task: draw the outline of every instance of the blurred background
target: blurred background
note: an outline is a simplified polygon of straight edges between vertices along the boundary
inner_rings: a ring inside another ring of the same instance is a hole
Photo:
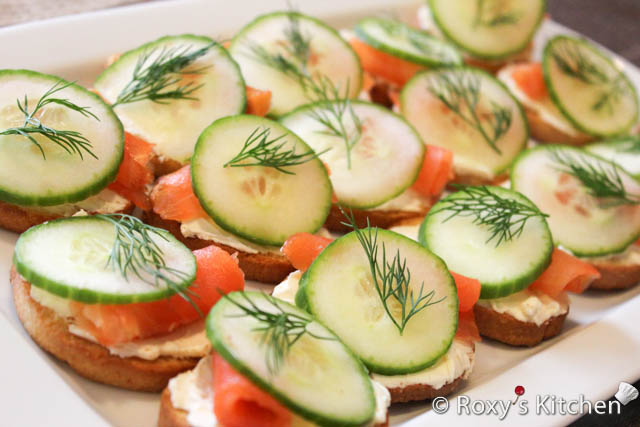
[[[548,0],[548,9],[553,19],[586,35],[640,66],[640,0]],[[0,27],[15,24],[65,15],[114,7],[162,0],[0,0]],[[286,7],[287,0],[264,0],[272,3],[276,7]],[[304,0],[293,0],[291,3],[304,9]],[[358,1],[366,5],[367,0],[348,0],[352,2]]]

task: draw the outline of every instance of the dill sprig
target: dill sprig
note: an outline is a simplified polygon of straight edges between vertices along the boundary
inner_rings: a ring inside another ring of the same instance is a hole
[[[283,134],[274,138],[270,138],[271,129],[256,127],[245,141],[240,152],[228,162],[224,164],[224,167],[240,167],[255,166],[270,167],[286,174],[296,174],[284,168],[302,164],[312,160],[328,150],[316,153],[312,150],[302,153],[296,153],[295,148],[287,148],[287,141],[282,139],[288,134]]]
[[[222,298],[224,298],[243,312],[229,317],[252,317],[262,324],[252,330],[261,334],[260,341],[261,345],[266,347],[266,362],[267,368],[271,375],[276,375],[286,360],[293,345],[306,334],[316,339],[327,340],[334,340],[334,337],[320,336],[310,331],[307,327],[314,320],[309,316],[304,316],[285,310],[280,302],[275,298],[267,296],[264,300],[269,303],[268,309],[262,308],[243,292],[235,292],[231,294],[222,294]]]
[[[167,266],[165,261],[163,252],[154,239],[154,237],[167,241],[164,230],[145,224],[139,219],[130,215],[122,214],[98,214],[97,217],[113,224],[115,231],[115,240],[107,264],[117,271],[126,279],[131,274],[156,287],[166,287],[172,290],[186,300],[201,314],[200,309],[191,298],[191,293],[180,286],[190,275],[186,272]]]
[[[503,197],[484,186],[473,187],[469,186],[460,189],[458,193],[461,197],[452,197],[442,201],[443,206],[432,213],[446,212],[451,214],[442,221],[446,222],[457,216],[473,218],[473,224],[487,227],[490,235],[486,242],[487,244],[496,239],[495,247],[498,247],[501,243],[511,241],[517,238],[521,235],[528,220],[534,217],[549,217],[537,208],[510,198]]]
[[[61,130],[46,126],[42,123],[42,119],[45,113],[41,110],[46,106],[52,104],[59,105],[79,113],[85,117],[90,117],[99,121],[98,117],[89,111],[89,107],[82,107],[65,98],[56,98],[52,96],[61,91],[74,84],[73,82],[65,83],[60,80],[44,93],[37,103],[33,111],[29,112],[28,101],[26,93],[23,102],[18,98],[17,103],[18,108],[25,116],[24,121],[22,126],[9,128],[0,132],[0,135],[20,135],[26,138],[37,147],[45,160],[47,159],[41,143],[34,137],[39,135],[46,138],[62,148],[70,155],[76,154],[83,160],[86,153],[97,160],[97,156],[93,153],[91,142],[79,132],[68,130]]]
[[[626,84],[624,74],[619,70],[614,77],[611,76],[583,52],[583,47],[576,42],[567,40],[556,44],[551,51],[550,55],[561,72],[588,85],[603,86],[603,91],[591,107],[591,108],[596,111],[606,108],[611,115],[613,112],[613,104],[619,100],[620,96],[624,93]]]
[[[491,0],[487,6],[486,0],[476,0],[476,12],[473,25],[474,29],[479,26],[495,27],[505,25],[511,25],[517,23],[520,16],[514,12],[505,10],[507,5],[503,1],[495,0]]]
[[[197,75],[201,74],[210,67],[189,68],[197,59],[204,55],[217,43],[213,42],[203,47],[192,51],[191,46],[163,47],[153,61],[149,61],[157,51],[157,48],[150,49],[140,55],[134,68],[132,78],[121,91],[112,107],[119,105],[146,100],[161,104],[165,104],[172,100],[198,100],[193,94],[204,85],[197,84],[192,81],[184,84],[179,84],[185,75]]]
[[[428,84],[428,91],[437,98],[450,110],[460,117],[463,121],[476,130],[494,151],[501,155],[501,151],[497,146],[497,142],[510,128],[512,121],[512,111],[508,108],[490,100],[489,111],[480,113],[480,92],[481,86],[480,77],[471,71],[460,69],[439,72],[430,78]]]
[[[310,37],[302,32],[297,14],[291,12],[288,16],[289,24],[284,31],[285,42],[281,45],[283,52],[270,52],[263,46],[249,41],[250,57],[265,65],[286,75],[302,87],[309,102],[322,102],[324,105],[311,108],[309,113],[312,118],[324,127],[322,133],[340,138],[344,141],[348,168],[351,168],[351,151],[360,139],[362,134],[362,124],[354,111],[349,96],[351,83],[347,80],[343,96],[339,87],[335,85],[328,77],[319,73],[311,73],[308,66],[311,55]]]
[[[442,302],[446,297],[434,301],[436,291],[425,292],[425,285],[423,281],[417,294],[411,287],[411,273],[408,267],[406,258],[402,257],[398,249],[391,260],[388,256],[385,243],[378,244],[378,227],[371,227],[368,218],[366,228],[360,229],[357,225],[352,212],[348,214],[340,208],[347,221],[342,223],[354,231],[366,255],[375,289],[382,303],[384,310],[401,335],[409,321],[420,312],[430,306]],[[394,304],[393,300],[400,306],[399,314],[394,315]]]
[[[576,178],[586,190],[588,194],[598,199],[602,199],[600,205],[603,207],[611,207],[628,204],[634,205],[640,203],[640,195],[632,195],[627,192],[619,172],[619,168],[616,164],[600,158],[583,153],[576,153],[566,150],[555,148],[550,151],[550,156],[552,160],[557,165],[557,170],[568,174]]]
[[[635,137],[637,138],[632,138],[627,141],[626,142],[622,147],[619,147],[616,151],[636,154],[640,154],[640,137]]]

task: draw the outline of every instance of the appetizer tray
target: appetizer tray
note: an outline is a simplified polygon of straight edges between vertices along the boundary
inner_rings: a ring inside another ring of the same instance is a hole
[[[640,286],[623,292],[605,293],[587,292],[581,295],[571,295],[571,311],[561,335],[532,349],[513,348],[486,340],[478,345],[473,373],[458,392],[449,399],[449,411],[440,415],[427,403],[393,405],[390,415],[390,425],[496,425],[498,415],[458,414],[457,400],[463,394],[472,400],[499,400],[509,402],[515,398],[514,387],[524,385],[529,412],[521,415],[513,405],[506,418],[521,425],[565,425],[579,415],[536,414],[536,396],[576,399],[583,395],[586,400],[606,399],[613,395],[621,381],[633,382],[640,378],[640,339],[635,325],[640,324]],[[54,74],[89,85],[99,72],[108,56],[166,34],[195,33],[224,39],[256,15],[287,6],[284,1],[237,0],[231,3],[203,0],[181,0],[160,2],[56,19],[0,29],[0,68],[28,68]],[[3,425],[77,425],[156,426],[160,395],[125,391],[88,381],[71,372],[69,368],[49,357],[32,342],[17,319],[11,298],[8,276],[16,234],[0,231],[0,295],[0,339],[4,350],[0,354],[3,369],[0,399],[3,403]],[[414,24],[420,2],[395,0],[321,1],[298,0],[295,4],[302,12],[322,18],[337,28],[350,27],[357,19],[368,15],[389,14]],[[574,33],[547,18],[535,39],[536,56],[545,39],[557,33]],[[640,71],[623,59],[616,57],[636,86],[640,88]],[[248,288],[268,290],[272,287],[248,282]]]

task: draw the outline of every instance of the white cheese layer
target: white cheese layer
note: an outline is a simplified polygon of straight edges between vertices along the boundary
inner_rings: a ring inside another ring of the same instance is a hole
[[[390,211],[397,210],[411,212],[424,212],[430,205],[430,200],[417,192],[409,188],[398,196],[370,210],[381,211]]]
[[[129,357],[136,357],[147,360],[155,360],[161,357],[170,357],[181,358],[202,357],[209,353],[211,348],[210,343],[205,333],[204,320],[200,320],[181,327],[169,333],[158,337],[142,339],[106,347],[111,354],[124,358]],[[69,306],[69,301],[35,286],[31,286],[30,296],[41,305],[54,311],[57,315],[66,319],[69,323],[69,332],[84,339],[97,343],[96,339],[87,331],[78,327],[73,322],[73,316]]]
[[[48,214],[64,216],[71,216],[81,210],[93,213],[115,213],[123,210],[131,203],[126,199],[110,189],[104,189],[99,193],[84,200],[78,202],[49,206],[21,206],[25,209]]]
[[[378,382],[389,388],[400,388],[418,384],[428,385],[437,390],[461,377],[467,379],[473,368],[475,356],[475,349],[473,345],[460,340],[454,339],[447,353],[434,365],[421,371],[409,374],[388,376],[376,374],[372,374],[373,379]]]
[[[519,87],[512,76],[513,71],[515,66],[508,66],[500,70],[497,75],[498,79],[502,81],[516,98],[527,108],[537,113],[541,118],[544,121],[555,128],[571,136],[579,136],[583,134],[572,125],[564,116],[553,102],[548,95],[543,99],[539,100],[535,100],[531,98],[523,91]]]
[[[552,317],[558,316],[567,313],[569,305],[566,293],[561,294],[557,300],[544,293],[537,291],[526,289],[524,290],[501,298],[489,299],[480,299],[477,304],[500,313],[508,314],[520,321],[525,322],[534,323],[539,326]]]
[[[603,262],[620,265],[640,265],[640,245],[636,244],[631,244],[623,253],[609,255],[598,257],[585,257],[581,259],[587,262]]]
[[[170,380],[168,385],[172,405],[176,408],[187,412],[187,421],[191,427],[214,427],[219,425],[214,413],[214,401],[213,378],[211,368],[211,360],[208,355],[200,361],[194,370],[182,373]],[[376,403],[375,415],[369,425],[383,424],[386,420],[388,408],[390,404],[390,395],[387,389],[376,381],[372,381]],[[316,425],[293,414],[292,426],[300,427]]]
[[[378,382],[388,388],[403,387],[415,384],[423,384],[438,389],[461,376],[466,379],[471,372],[473,367],[475,350],[473,346],[464,342],[454,339],[449,351],[434,365],[428,368],[413,374],[388,376],[375,374],[371,374],[374,382]],[[300,271],[291,272],[288,277],[274,288],[272,296],[289,302],[294,303],[296,293],[299,287],[299,282],[302,272]]]

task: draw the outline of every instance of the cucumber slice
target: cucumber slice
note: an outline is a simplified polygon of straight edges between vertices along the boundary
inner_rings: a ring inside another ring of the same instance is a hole
[[[275,144],[284,144],[279,153],[289,149],[298,154],[312,153],[311,148],[297,136],[278,123],[258,116],[239,115],[217,120],[203,132],[197,142],[191,166],[192,179],[194,191],[204,209],[220,227],[252,242],[265,245],[280,246],[292,235],[299,232],[315,232],[324,224],[331,205],[332,190],[326,169],[317,157],[299,165],[283,167],[287,174],[272,167],[255,166],[225,167],[242,149],[248,139],[254,132],[269,131],[268,140],[282,137]],[[253,157],[245,162],[256,162]]]
[[[592,135],[605,137],[628,133],[632,125],[637,122],[638,110],[638,101],[635,88],[621,69],[614,64],[608,56],[585,40],[566,36],[556,36],[547,43],[544,50],[542,62],[544,78],[552,100],[563,114],[577,129]]]
[[[602,157],[617,164],[635,177],[640,178],[640,136],[626,136],[615,139],[607,140],[588,145],[584,148],[592,153]]]
[[[415,29],[401,22],[389,19],[377,18],[365,18],[357,24],[354,31],[358,37],[376,49],[411,62],[429,67],[459,65],[463,63],[462,57],[455,47],[446,42],[434,37],[423,31]]]
[[[449,69],[432,70],[417,74],[403,87],[400,100],[402,113],[416,129],[426,143],[440,146],[454,151],[454,170],[461,175],[473,174],[484,178],[489,181],[506,170],[521,150],[525,148],[529,135],[528,125],[522,107],[502,83],[484,71],[467,67],[458,67]],[[451,106],[458,108],[461,114],[456,113],[435,94],[442,95]],[[481,125],[486,137],[478,130]],[[469,108],[474,102],[476,106],[473,110]],[[511,120],[505,121],[506,115]]]
[[[214,349],[239,372],[297,414],[310,421],[323,425],[358,426],[363,425],[374,417],[375,401],[372,384],[363,365],[343,343],[327,328],[315,320],[309,314],[290,304],[259,292],[234,292],[228,296],[245,307],[251,304],[258,309],[271,313],[288,313],[307,323],[305,330],[313,333],[315,337],[308,333],[304,334],[290,347],[278,371],[270,370],[267,360],[271,358],[268,346],[259,328],[268,327],[265,322],[249,316],[226,297],[218,302],[211,311],[206,321],[206,331]]]
[[[379,264],[382,262],[383,244],[387,254],[387,263],[399,251],[401,257],[405,259],[407,268],[411,273],[410,289],[417,299],[423,282],[425,292],[434,291],[433,301],[443,300],[420,311],[410,319],[401,335],[387,314],[378,294],[370,272],[369,261],[354,231],[334,241],[318,256],[302,278],[296,298],[296,304],[307,309],[339,336],[360,358],[372,372],[388,375],[416,372],[431,366],[449,349],[457,328],[458,310],[458,300],[454,281],[442,260],[414,241],[391,231],[379,229],[377,234]],[[394,299],[389,299],[390,310],[399,317],[400,304]]]
[[[600,256],[622,252],[640,236],[640,205],[626,205],[610,206],[607,201],[592,197],[580,181],[565,172],[563,163],[557,163],[554,152],[560,153],[564,157],[579,159],[581,164],[605,173],[614,179],[617,174],[628,194],[640,196],[640,182],[623,170],[602,158],[576,148],[549,145],[538,147],[525,151],[515,163],[511,175],[511,187],[525,194],[544,212],[550,215],[547,220],[556,244],[562,245],[578,256]]]
[[[445,36],[458,46],[474,56],[485,59],[503,59],[522,51],[531,41],[544,16],[546,9],[546,0],[488,0],[471,2],[467,0],[429,0],[429,4],[435,23]]]
[[[158,155],[184,163],[188,162],[193,152],[194,146],[200,133],[215,119],[244,112],[246,105],[246,89],[239,67],[221,45],[214,45],[202,56],[196,59],[187,69],[198,69],[200,74],[188,76],[194,85],[202,85],[192,95],[196,100],[166,100],[160,103],[147,100],[117,105],[115,109],[127,131],[153,144],[154,150]],[[120,93],[132,79],[137,64],[148,56],[144,63],[143,70],[162,54],[192,52],[210,45],[214,41],[207,37],[191,35],[179,35],[162,37],[123,54],[96,79],[94,87],[111,104],[115,103]]]
[[[124,137],[122,125],[111,109],[96,95],[73,83],[64,89],[55,93],[49,99],[66,99],[79,106],[85,107],[99,119],[87,117],[60,104],[50,103],[38,110],[37,118],[45,125],[54,129],[78,132],[90,141],[92,151],[97,159],[83,152],[83,158],[76,154],[70,154],[62,148],[44,137],[32,134],[42,147],[45,153],[46,159],[33,143],[21,135],[0,135],[0,201],[26,206],[50,206],[81,201],[102,191],[115,177],[123,157]],[[58,77],[27,70],[0,70],[0,131],[24,125],[25,115],[18,109],[17,100],[26,105],[28,110],[32,114],[39,99],[49,90],[57,84],[61,86],[69,83]]]
[[[467,192],[459,191],[445,198],[434,205],[422,224],[419,231],[420,242],[443,259],[451,270],[480,281],[482,285],[480,298],[496,298],[506,296],[526,288],[549,266],[553,249],[552,237],[545,219],[541,216],[532,216],[527,219],[521,233],[510,240],[503,241],[498,244],[499,237],[491,238],[493,233],[487,225],[477,223],[477,217],[471,213],[452,216],[451,208],[457,200],[474,200]],[[483,187],[503,200],[512,200],[525,205],[536,211],[537,207],[521,194],[499,187]],[[515,234],[519,226],[511,225],[511,232]],[[495,204],[489,199],[488,204]],[[488,216],[493,213],[486,211]]]
[[[280,116],[315,98],[305,90],[293,71],[284,72],[276,67],[267,65],[255,51],[261,50],[268,55],[275,55],[284,58],[300,70],[303,64],[291,52],[297,44],[291,42],[297,34],[307,41],[310,48],[310,54],[306,66],[308,75],[315,76],[319,75],[326,76],[336,87],[341,88],[343,94],[348,84],[350,98],[359,95],[362,83],[362,71],[359,59],[348,43],[333,29],[321,21],[306,15],[295,12],[276,12],[257,17],[236,34],[231,43],[229,51],[240,67],[248,85],[259,89],[272,91],[272,97],[269,115]]]
[[[152,285],[154,277],[141,271],[142,279],[131,272],[124,277],[107,263],[115,241],[115,228],[112,223],[99,217],[83,216],[66,218],[52,221],[33,227],[21,235],[16,244],[13,261],[17,271],[31,284],[61,297],[89,304],[97,303],[106,304],[124,304],[160,300],[188,287],[195,280],[196,262],[191,251],[165,230],[156,229],[157,234],[150,233],[151,238],[162,252],[166,266],[181,271],[184,275],[168,274],[176,282],[176,286],[168,288],[162,280],[156,285]]]
[[[373,208],[403,193],[416,179],[422,165],[425,147],[417,133],[403,118],[376,104],[358,101],[351,101],[351,110],[357,119],[355,121],[348,107],[341,116],[349,141],[356,141],[347,155],[345,138],[331,134],[329,128],[316,119],[317,114],[332,117],[329,111],[337,111],[343,108],[342,102],[324,103],[315,103],[300,107],[281,119],[281,123],[304,139],[316,152],[320,153],[320,159],[328,165],[333,188],[340,204],[353,208],[364,209]],[[362,130],[358,138],[357,121],[361,124]],[[331,118],[332,125],[339,127],[337,119]]]

